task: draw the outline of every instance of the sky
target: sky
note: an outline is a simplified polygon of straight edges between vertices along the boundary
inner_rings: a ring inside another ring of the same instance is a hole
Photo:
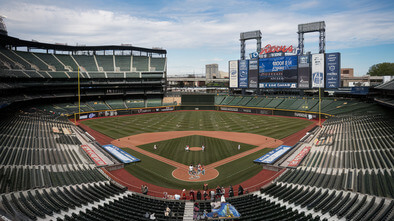
[[[228,71],[228,61],[240,59],[240,32],[258,30],[262,31],[262,47],[268,44],[275,45],[298,46],[298,24],[320,21],[326,21],[326,52],[341,52],[341,68],[354,68],[356,76],[365,75],[373,64],[385,62],[394,62],[394,0],[332,0],[328,1],[318,0],[272,0],[268,1],[256,0],[141,0],[69,0],[65,1],[51,0],[0,0],[0,15],[7,16],[4,20],[8,30],[8,35],[26,40],[34,40],[47,43],[66,43],[70,45],[111,45],[130,44],[145,48],[160,47],[167,50],[167,71],[169,75],[205,74],[205,64],[217,63],[221,71]],[[318,54],[318,33],[307,33],[305,37],[305,51]],[[256,51],[256,40],[248,40],[246,44],[246,54]]]

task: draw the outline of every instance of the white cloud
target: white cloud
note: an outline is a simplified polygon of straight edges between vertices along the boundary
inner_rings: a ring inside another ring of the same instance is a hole
[[[107,9],[98,9],[86,7],[80,8],[66,8],[55,3],[50,5],[48,0],[46,4],[28,3],[23,3],[16,1],[1,3],[0,12],[8,17],[6,21],[9,35],[24,39],[34,39],[40,41],[52,43],[56,42],[72,44],[78,43],[88,45],[115,44],[126,43],[144,47],[158,46],[168,50],[183,49],[206,49],[207,55],[201,54],[200,61],[204,59],[220,62],[227,66],[227,61],[214,55],[209,55],[213,51],[220,51],[233,54],[235,60],[239,55],[239,32],[261,29],[263,38],[263,47],[269,43],[273,45],[298,45],[297,24],[325,20],[327,33],[327,49],[339,49],[394,42],[394,13],[371,10],[365,7],[350,9],[335,13],[305,13],[309,9],[313,12],[323,3],[315,0],[305,1],[301,4],[296,3],[283,6],[251,1],[247,2],[229,1],[187,0],[189,1],[172,1],[158,11],[159,16],[149,16],[149,10],[144,17],[140,12],[137,16]],[[318,37],[305,35],[306,42],[318,43]],[[255,50],[255,41],[247,41],[247,51]],[[182,64],[174,63],[174,70],[178,71],[182,68]],[[184,65],[184,71],[188,71],[188,66]]]

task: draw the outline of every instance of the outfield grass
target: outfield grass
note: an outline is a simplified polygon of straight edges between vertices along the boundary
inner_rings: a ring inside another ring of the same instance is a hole
[[[248,114],[212,111],[186,111],[182,112],[174,112],[147,114],[96,119],[82,121],[82,123],[106,135],[115,139],[128,136],[142,133],[168,131],[202,130],[205,131],[219,131],[242,132],[257,134],[279,139],[286,137],[304,128],[313,123],[309,121],[301,119]]]
[[[199,163],[207,165],[225,158],[235,155],[244,151],[252,149],[256,146],[215,138],[196,135],[192,135],[194,136],[189,136],[178,138],[157,142],[138,146],[141,147],[140,148],[183,164],[188,165],[192,164],[195,165]],[[185,146],[189,144],[189,147],[201,147],[201,145],[205,145],[205,151],[195,151],[185,152]],[[239,151],[237,148],[239,143],[241,145],[241,149]],[[152,149],[154,145],[157,145],[157,150]]]
[[[126,148],[122,149],[142,160],[141,162],[134,164],[126,165],[125,169],[136,177],[149,183],[159,186],[176,189],[202,189],[203,183],[208,183],[209,187],[226,186],[238,184],[252,177],[262,170],[261,166],[252,162],[254,160],[273,149],[270,148],[266,148],[244,157],[223,165],[216,168],[219,172],[219,176],[211,181],[201,182],[187,182],[176,179],[172,176],[172,171],[176,168],[133,150]]]

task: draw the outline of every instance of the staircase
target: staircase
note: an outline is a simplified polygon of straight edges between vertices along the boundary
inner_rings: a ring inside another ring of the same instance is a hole
[[[189,201],[188,200],[185,204],[185,207],[183,220],[186,221],[193,221],[193,215],[194,203]]]

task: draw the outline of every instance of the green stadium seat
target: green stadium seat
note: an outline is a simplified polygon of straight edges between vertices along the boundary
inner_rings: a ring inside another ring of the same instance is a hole
[[[151,67],[150,71],[165,71],[165,64],[166,58],[157,58],[151,57],[150,60],[150,69]]]
[[[113,55],[95,55],[100,71],[117,71],[114,68],[114,59]]]
[[[132,64],[133,70],[134,71],[149,71],[149,66],[148,68],[149,62],[149,61],[148,57],[144,56],[133,56],[132,61],[133,59],[133,66]]]
[[[128,108],[141,108],[145,106],[144,100],[142,99],[135,99],[131,100],[125,100],[125,103]]]
[[[269,103],[264,107],[269,108],[275,108],[285,100],[282,98],[275,98],[273,99],[272,99],[270,103]]]
[[[70,55],[58,54],[53,55],[60,60],[65,66],[70,68],[72,72],[73,71],[78,71],[78,66],[75,62],[73,58]]]
[[[129,55],[115,55],[115,66],[120,69],[118,70],[114,70],[117,71],[131,71],[131,56]]]
[[[95,61],[93,56],[89,55],[72,55],[72,56],[76,61],[79,65],[79,66],[83,67],[86,71],[98,71],[98,69]]]

